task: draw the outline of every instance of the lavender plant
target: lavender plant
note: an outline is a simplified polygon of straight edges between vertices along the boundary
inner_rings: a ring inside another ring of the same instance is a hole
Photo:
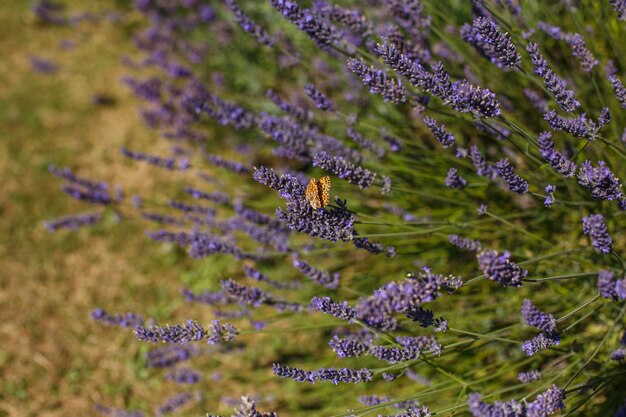
[[[196,279],[183,293],[185,301],[201,303],[206,308],[171,325],[142,318],[150,311],[116,314],[95,307],[92,318],[116,326],[150,347],[145,360],[167,380],[191,386],[218,370],[239,395],[258,394],[260,403],[276,411],[261,414],[246,396],[234,416],[314,415],[485,416],[614,415],[625,400],[624,337],[626,287],[622,218],[626,207],[621,180],[626,173],[624,90],[621,80],[626,79],[624,5],[621,1],[529,2],[490,0],[459,1],[403,0],[329,2],[225,0],[135,0],[133,15],[145,25],[134,31],[136,62],[125,82],[143,103],[140,112],[146,124],[171,146],[171,155],[153,154],[150,149],[122,148],[124,157],[166,171],[179,192],[167,195],[160,186],[150,195],[126,198],[136,190],[114,191],[107,183],[84,178],[68,169],[51,168],[66,195],[94,206],[92,211],[47,222],[50,231],[96,225],[110,212],[125,222],[144,222],[149,239],[186,249],[195,269],[214,262],[213,274]],[[158,414],[170,413],[182,407],[206,407],[205,412],[225,412],[212,389],[200,386],[205,401],[185,390],[161,404]],[[309,180],[330,175],[329,203],[315,209],[309,201]]]

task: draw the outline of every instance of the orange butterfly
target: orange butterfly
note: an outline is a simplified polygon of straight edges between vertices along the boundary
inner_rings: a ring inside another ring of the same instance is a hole
[[[324,208],[329,202],[329,193],[331,186],[331,182],[330,177],[326,176],[316,180],[313,178],[310,180],[306,188],[305,196],[307,200],[314,209]]]

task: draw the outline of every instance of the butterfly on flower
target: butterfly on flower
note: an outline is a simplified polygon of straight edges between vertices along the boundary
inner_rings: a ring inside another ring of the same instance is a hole
[[[314,177],[310,180],[307,186],[305,195],[306,199],[314,209],[324,208],[329,202],[329,193],[331,185],[330,177],[326,176],[316,180]]]

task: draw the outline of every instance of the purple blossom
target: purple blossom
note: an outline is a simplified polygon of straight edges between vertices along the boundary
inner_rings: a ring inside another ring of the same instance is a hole
[[[429,268],[424,268],[417,274],[409,273],[404,281],[400,282],[393,281],[384,285],[375,291],[373,295],[360,299],[356,306],[357,317],[369,325],[385,330],[390,330],[396,328],[396,320],[392,317],[392,313],[405,313],[423,303],[435,300],[443,291],[452,291],[462,286],[462,280],[453,276],[445,276],[432,273]]]
[[[470,411],[474,417],[526,417],[524,405],[515,400],[511,400],[506,402],[495,401],[492,405],[481,401],[481,395],[477,393],[472,393],[468,395],[468,403]]]
[[[203,156],[206,161],[211,164],[215,166],[229,170],[236,173],[240,174],[249,175],[252,171],[250,168],[241,163],[225,159],[220,156],[205,153]]]
[[[369,252],[376,254],[383,252],[383,245],[379,242],[375,241],[371,241],[368,237],[358,237],[355,232],[354,238],[353,236],[352,242],[356,248],[367,250]]]
[[[260,282],[263,282],[275,288],[280,289],[295,289],[301,286],[301,282],[299,281],[281,282],[270,279],[259,271],[254,268],[244,264],[244,272],[247,277]]]
[[[58,71],[59,67],[55,62],[49,59],[31,56],[30,61],[32,69],[37,72],[43,74],[54,74]]]
[[[241,396],[241,404],[239,408],[235,410],[235,414],[231,417],[279,417],[274,411],[270,412],[262,413],[257,411],[255,401],[248,396]]]
[[[50,233],[61,229],[67,229],[76,230],[84,226],[90,226],[101,222],[102,218],[101,213],[81,213],[83,214],[69,215],[57,219],[44,222],[45,227]]]
[[[553,315],[542,312],[534,306],[529,299],[524,299],[521,311],[522,318],[530,325],[539,329],[545,332],[550,333],[556,331],[556,327],[557,323]]]
[[[491,179],[495,178],[497,175],[497,171],[493,165],[488,164],[478,149],[477,145],[472,145],[470,149],[470,155],[474,166],[476,170],[478,175]]]
[[[341,157],[331,156],[328,153],[323,152],[316,155],[313,160],[313,166],[318,167],[343,179],[345,179],[350,183],[356,185],[360,188],[368,188],[375,182],[377,175],[374,173],[362,167],[355,165]]]
[[[450,168],[445,179],[445,185],[450,188],[457,189],[463,189],[467,184],[467,180],[459,175],[457,168]]]
[[[310,84],[305,84],[304,90],[307,95],[315,104],[317,108],[323,111],[333,111],[334,107],[333,102],[325,95],[316,89],[314,85]]]
[[[434,313],[430,310],[426,309],[421,306],[417,306],[410,309],[406,312],[407,317],[419,323],[421,327],[427,328],[433,326],[435,332],[443,332],[447,331],[448,325],[447,321],[442,317],[435,318]]]
[[[157,415],[169,414],[188,404],[192,401],[193,397],[192,393],[182,392],[184,393],[179,393],[167,399],[166,399],[164,403],[160,405],[157,411]]]
[[[597,282],[597,287],[599,292],[602,297],[609,299],[617,300],[616,285],[616,280],[612,277],[614,277],[614,273],[603,269],[599,272]]]
[[[574,137],[583,138],[587,137],[591,140],[595,140],[595,134],[589,128],[589,123],[584,113],[576,118],[568,118],[560,116],[553,110],[552,110],[544,114],[544,119],[548,121],[553,130],[558,130],[566,132],[574,136]]]
[[[455,145],[455,138],[453,134],[447,132],[444,125],[439,125],[436,120],[429,117],[425,117],[424,121],[426,125],[430,130],[440,144],[445,148]]]
[[[538,92],[529,88],[524,88],[524,94],[532,104],[534,108],[543,113],[548,112],[548,103],[546,99]]]
[[[555,333],[547,334],[541,333],[532,339],[525,341],[522,345],[522,349],[528,356],[532,356],[542,349],[546,349],[554,345],[559,345],[560,341],[560,336]]]
[[[207,334],[206,330],[198,323],[193,320],[188,320],[183,326],[179,325],[171,325],[146,327],[139,325],[134,328],[134,332],[137,339],[141,341],[149,341],[153,343],[162,342],[172,344],[186,344],[192,341],[198,341],[203,339]]]
[[[199,353],[199,351],[195,346],[187,345],[172,345],[170,346],[156,347],[147,352],[146,357],[148,367],[155,367],[159,368],[172,366],[178,363],[188,360]]]
[[[499,282],[504,286],[508,286],[517,287],[522,286],[522,281],[528,274],[527,270],[513,262],[510,258],[510,254],[507,250],[502,254],[494,250],[485,250],[477,254],[480,269],[488,279]]]
[[[555,150],[555,145],[551,137],[551,132],[542,132],[538,138],[538,142],[543,159],[547,161],[553,168],[566,177],[572,177],[576,175],[577,165],[568,159],[561,153]]]
[[[526,384],[535,381],[539,380],[541,377],[540,371],[536,370],[531,370],[533,371],[526,372],[522,372],[518,374],[518,380],[523,383]]]
[[[346,301],[339,303],[335,302],[329,297],[316,297],[316,296],[312,298],[310,305],[315,309],[326,314],[328,314],[337,318],[348,321],[352,321],[356,316],[356,311],[353,307],[349,306]]]
[[[465,24],[461,29],[461,35],[464,40],[474,46],[480,52],[486,56],[499,67],[506,70],[517,68],[521,63],[521,57],[517,50],[509,34],[499,32],[496,23],[490,19],[485,17],[479,17],[473,21],[472,25]]]
[[[190,368],[176,368],[171,370],[166,374],[165,379],[170,380],[178,384],[196,384],[202,380],[202,374]]]
[[[209,305],[224,304],[228,303],[228,297],[221,291],[217,292],[206,290],[199,293],[194,293],[191,291],[186,289],[182,289],[181,292],[186,302],[193,302],[205,304]]]
[[[353,357],[357,357],[365,355],[369,350],[369,345],[356,338],[341,338],[335,335],[329,342],[329,345],[339,358]]]
[[[573,91],[567,89],[566,83],[552,71],[548,63],[542,56],[536,43],[530,42],[526,48],[531,57],[534,68],[534,72],[543,79],[547,88],[553,95],[558,103],[564,111],[571,112],[580,106],[580,104],[574,97]]]
[[[293,258],[293,265],[297,268],[306,276],[313,281],[330,289],[336,289],[339,284],[339,274],[317,269],[306,262],[297,258]]]
[[[605,223],[604,218],[601,214],[591,214],[591,215],[583,217],[582,223],[583,227],[583,233],[590,236],[593,246],[603,254],[609,254],[613,248],[611,237],[609,236],[607,227]]]
[[[233,14],[237,23],[241,26],[243,30],[250,34],[260,43],[268,47],[272,47],[275,43],[275,39],[253,21],[242,11],[234,0],[224,0],[227,6]]]
[[[520,194],[526,193],[528,190],[528,182],[515,174],[514,169],[510,162],[505,158],[496,163],[496,167],[499,173],[501,178],[506,182],[510,190]]]
[[[382,95],[385,100],[397,104],[407,101],[406,92],[400,80],[391,79],[382,71],[367,65],[362,58],[349,58],[347,65],[349,70],[353,72],[356,76],[360,78],[364,85],[369,88],[370,93],[375,94]]]
[[[326,48],[338,41],[338,34],[336,28],[329,23],[323,16],[308,9],[301,9],[295,1],[287,0],[271,0],[271,5],[278,11],[288,20],[295,25],[321,47]]]
[[[221,323],[217,320],[212,320],[211,325],[207,328],[206,339],[208,344],[214,345],[220,343],[221,341],[228,342],[232,341],[238,334],[238,330],[232,324],[228,323]]]
[[[448,235],[448,239],[451,244],[461,249],[462,249],[474,252],[480,251],[482,248],[482,244],[478,241],[467,238],[463,238],[455,234],[450,234],[452,235]]]
[[[272,300],[269,295],[259,288],[240,285],[231,279],[221,281],[220,283],[222,290],[226,295],[240,303],[251,305],[254,307],[258,307]]]
[[[559,388],[554,384],[543,393],[538,394],[535,400],[526,404],[526,417],[546,417],[554,414],[565,407],[563,400],[565,398],[565,394],[564,390]]]
[[[138,326],[143,325],[144,321],[143,316],[130,312],[116,315],[112,315],[103,310],[99,308],[91,311],[90,315],[92,319],[110,325],[122,327],[134,327]]]
[[[624,277],[624,278],[616,280],[615,287],[615,292],[617,296],[621,300],[626,300],[626,277]]]
[[[384,156],[385,152],[385,149],[376,145],[374,142],[366,138],[360,133],[355,130],[351,125],[346,131],[347,135],[353,142],[380,157]]]
[[[218,204],[228,204],[231,198],[226,194],[220,192],[216,192],[208,193],[197,189],[192,187],[185,187],[184,192],[190,195],[195,199],[205,199],[214,202]]]
[[[614,91],[616,99],[617,99],[623,109],[626,109],[626,88],[618,77],[614,75],[608,75],[608,79]]]
[[[94,410],[100,413],[110,417],[144,417],[144,414],[140,411],[137,410],[133,411],[125,410],[117,408],[107,407],[96,403],[94,406]]]
[[[129,149],[122,147],[119,151],[127,158],[139,161],[144,161],[149,164],[170,170],[178,169],[183,170],[183,168],[179,165],[178,167],[175,159],[170,157],[168,158],[163,158],[143,153],[130,151]]]
[[[623,195],[621,189],[621,185],[620,181],[610,170],[603,161],[598,161],[598,166],[594,167],[588,159],[582,165],[579,170],[577,177],[579,184],[589,189],[594,198],[606,200],[613,200],[620,199]]]
[[[340,383],[353,383],[368,382],[372,380],[372,374],[368,369],[364,368],[358,370],[346,368],[334,369],[336,368],[321,369],[313,371],[307,371],[300,369],[274,363],[273,368],[274,374],[282,378],[289,378],[299,382],[305,382],[314,383],[318,381],[329,381],[336,386]]]

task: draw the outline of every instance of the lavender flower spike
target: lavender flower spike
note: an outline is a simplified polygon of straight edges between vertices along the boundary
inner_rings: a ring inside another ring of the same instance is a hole
[[[574,97],[573,91],[567,89],[565,81],[560,78],[553,72],[548,63],[540,52],[537,44],[530,42],[526,48],[531,57],[534,68],[534,72],[543,79],[547,88],[553,95],[558,103],[564,111],[571,112],[580,106],[580,104]]]
[[[445,179],[445,185],[450,188],[457,189],[463,189],[467,184],[467,180],[459,175],[457,168],[450,168]]]
[[[509,161],[506,158],[499,161],[496,166],[500,175],[507,184],[510,190],[520,194],[526,193],[528,190],[528,182],[520,177],[515,173],[513,168]]]
[[[477,257],[479,263],[479,267],[486,277],[491,280],[496,281],[505,286],[510,286],[517,287],[522,286],[522,280],[527,276],[528,271],[511,261],[510,254],[507,250],[502,254],[494,250],[486,250],[479,253]]]
[[[599,271],[597,282],[597,287],[599,292],[602,297],[609,299],[617,300],[616,285],[616,280],[613,279],[614,273],[603,269]]]
[[[521,314],[524,320],[531,326],[536,327],[545,332],[555,332],[557,323],[553,315],[542,312],[534,306],[530,300],[524,299],[521,311]]]
[[[356,310],[348,305],[346,301],[339,303],[332,301],[332,299],[328,297],[313,297],[310,304],[315,309],[324,313],[344,320],[351,321],[355,318],[356,314]]]
[[[444,148],[447,148],[455,144],[455,138],[452,134],[447,132],[444,125],[439,125],[436,120],[429,117],[425,117],[424,121],[426,125],[430,130],[435,137]]]
[[[526,372],[522,372],[518,374],[518,380],[523,383],[529,383],[540,379],[541,375],[539,371],[537,370],[531,370],[533,371]]]
[[[474,417],[525,417],[524,409],[524,405],[515,400],[511,400],[506,402],[495,401],[492,405],[481,401],[481,395],[477,393],[472,393],[468,395],[468,403],[470,411]]]
[[[348,69],[361,79],[363,84],[370,88],[370,93],[375,94],[382,95],[385,100],[397,104],[407,101],[406,92],[400,80],[389,79],[386,73],[373,67],[368,66],[362,58],[355,59],[350,57],[347,64]]]
[[[626,21],[626,1],[624,0],[609,0],[609,3],[617,14],[619,20],[622,21]]]
[[[608,75],[608,79],[614,91],[615,96],[623,109],[626,109],[626,88],[618,77],[614,75]]]
[[[482,244],[478,241],[467,238],[463,238],[455,234],[450,234],[452,235],[448,235],[448,239],[451,244],[461,249],[462,249],[474,252],[482,250]]]
[[[592,215],[584,217],[582,222],[583,226],[583,233],[590,236],[592,241],[592,245],[602,253],[605,254],[609,254],[613,248],[612,240],[608,233],[608,230],[603,217],[601,214],[592,214]]]
[[[369,170],[353,164],[340,157],[331,156],[324,152],[315,155],[313,162],[313,166],[318,167],[339,177],[340,178],[345,179],[352,184],[356,185],[360,188],[369,188],[375,181],[377,175]]]
[[[144,321],[142,316],[131,312],[126,313],[117,315],[112,315],[103,310],[99,308],[98,309],[92,310],[90,314],[92,319],[109,325],[113,325],[123,327],[134,327],[142,325]]]
[[[293,263],[296,268],[297,268],[313,281],[330,289],[337,289],[339,282],[339,274],[335,273],[331,274],[330,272],[317,269],[309,265],[307,262],[294,258]]]
[[[611,201],[619,199],[623,197],[620,180],[613,174],[603,161],[598,161],[598,166],[594,167],[590,161],[585,161],[580,168],[577,178],[579,184],[589,189],[594,198]]]
[[[325,111],[333,111],[334,107],[333,102],[325,95],[319,91],[311,84],[305,84],[304,90],[307,95],[315,104],[318,109]]]
[[[522,349],[528,356],[532,356],[542,349],[546,349],[554,345],[559,345],[560,341],[559,335],[555,333],[547,334],[542,333],[532,339],[525,341],[522,345]]]
[[[508,33],[500,33],[497,29],[496,23],[485,17],[479,17],[473,21],[472,25],[464,25],[461,29],[461,35],[465,41],[471,44],[480,52],[487,56],[493,63],[506,70],[518,67],[521,63],[521,57],[511,39]]]
[[[224,0],[227,6],[233,14],[237,23],[241,26],[243,30],[250,34],[260,43],[268,47],[272,47],[275,43],[275,39],[253,21],[240,9],[235,0]]]
[[[543,393],[537,395],[535,400],[527,404],[526,409],[526,417],[546,417],[554,414],[565,407],[563,401],[565,394],[564,390],[559,388],[555,385],[552,385],[548,390]]]
[[[371,381],[372,377],[372,373],[367,369],[363,369],[357,370],[346,368],[337,369],[333,368],[325,369],[324,368],[314,371],[307,371],[300,369],[274,363],[272,367],[274,374],[282,378],[288,378],[293,379],[298,382],[305,382],[314,383],[318,381],[329,381],[335,385],[342,383],[358,383]]]
[[[90,226],[99,223],[103,217],[98,213],[82,213],[84,214],[70,215],[53,220],[47,221],[44,224],[46,228],[50,233],[61,229],[70,229],[75,230],[85,226]]]

